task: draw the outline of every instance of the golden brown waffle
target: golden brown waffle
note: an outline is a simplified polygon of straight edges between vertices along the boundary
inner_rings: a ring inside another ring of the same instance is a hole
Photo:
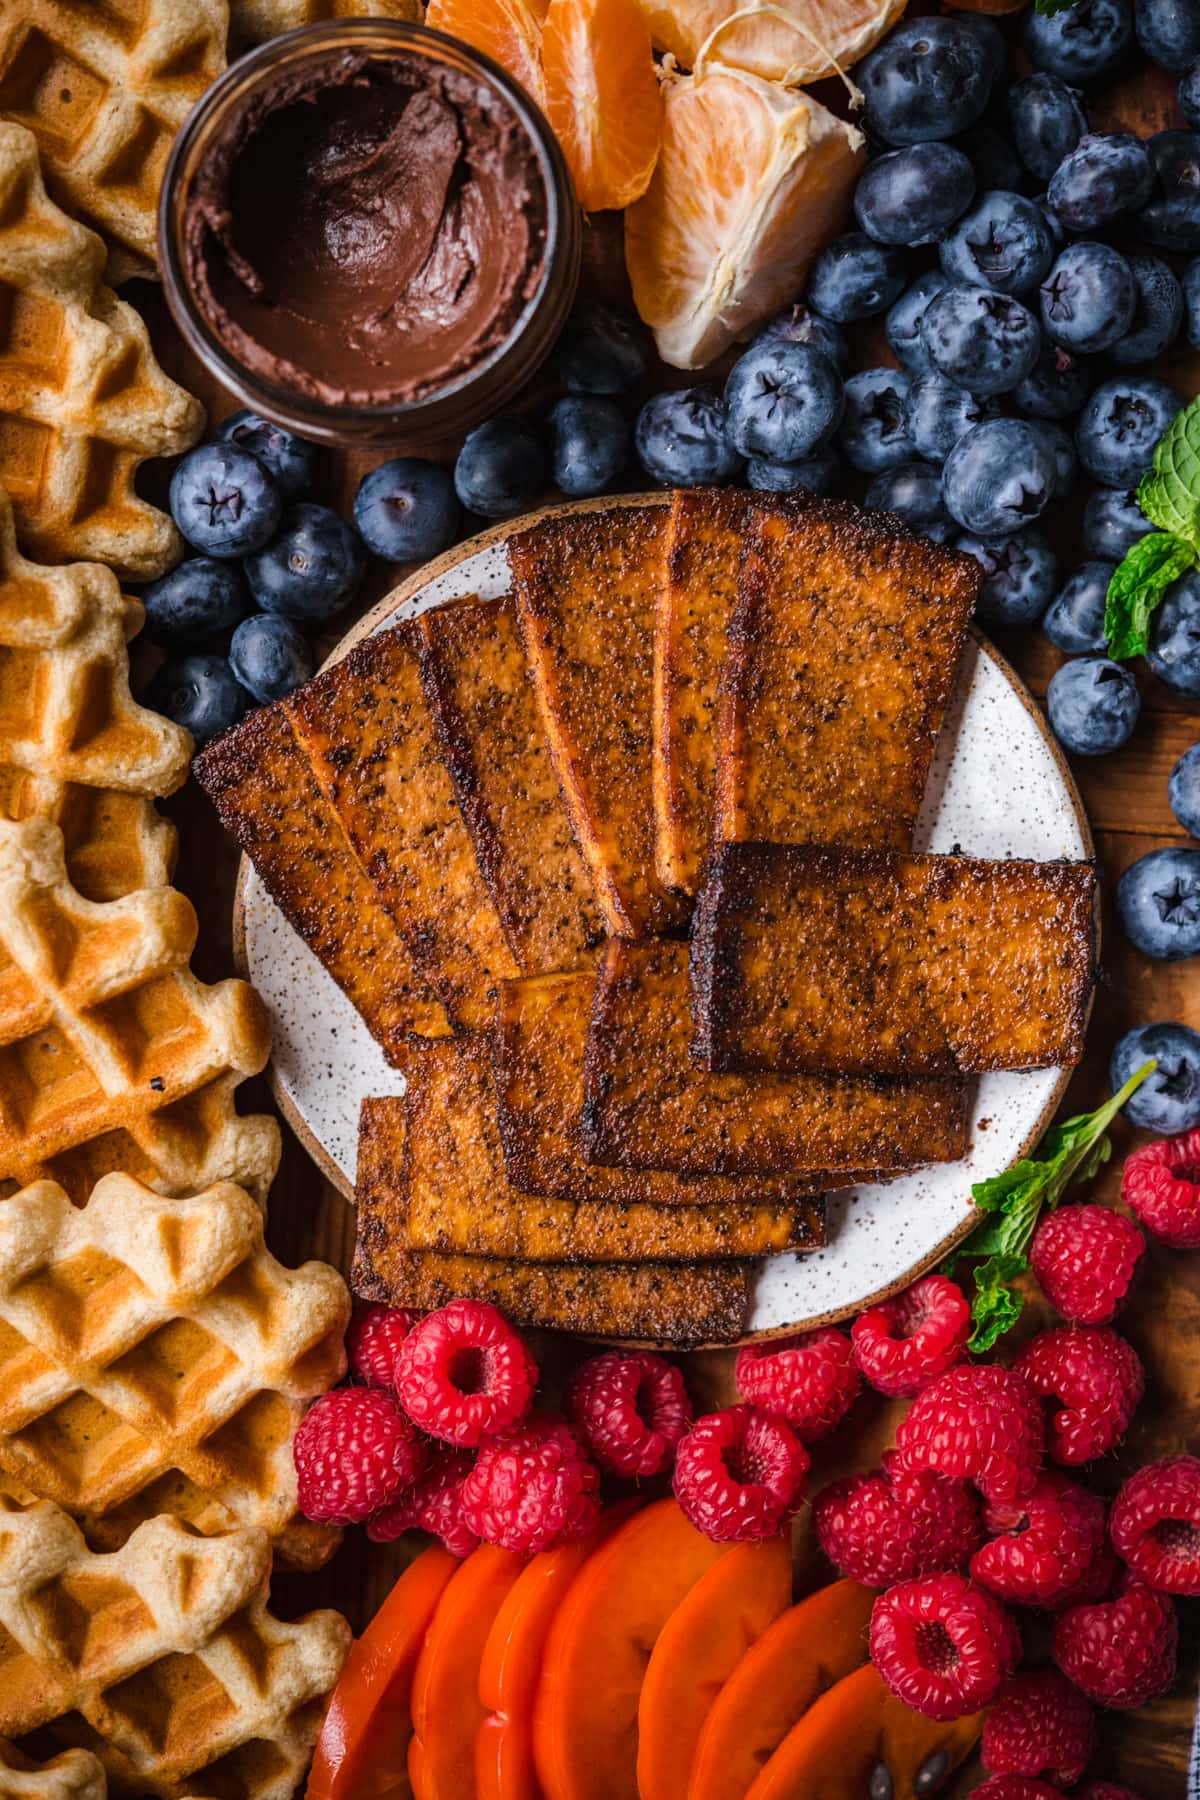
[[[235,53],[287,31],[312,23],[346,18],[367,17],[419,22],[424,14],[419,0],[230,0],[230,48]]]
[[[5,1741],[0,1739],[0,1800],[106,1800],[108,1789],[103,1765],[90,1752],[80,1749],[66,1751],[46,1763],[38,1763]]]
[[[334,1268],[312,1261],[294,1272],[281,1267],[263,1246],[263,1216],[249,1194],[225,1182],[189,1198],[163,1198],[123,1174],[104,1179],[81,1209],[53,1182],[37,1182],[0,1205],[0,1475],[25,1492],[55,1501],[82,1521],[94,1546],[115,1548],[145,1519],[165,1510],[208,1533],[243,1525],[262,1526],[291,1565],[312,1568],[331,1555],[340,1534],[299,1516],[290,1441],[307,1404],[344,1374],[343,1336],[350,1310],[346,1287]]]
[[[109,563],[120,573],[144,580],[162,573],[181,553],[181,540],[170,518],[134,493],[136,468],[147,458],[179,453],[197,440],[205,419],[201,405],[165,375],[156,361],[142,317],[103,284],[104,246],[99,238],[63,213],[46,195],[33,135],[21,126],[0,122],[0,480],[10,494],[23,547],[50,562],[83,557]],[[25,19],[24,5],[6,8],[3,17]],[[101,9],[77,7],[80,17]]]
[[[170,794],[186,777],[192,739],[180,727],[134,703],[129,688],[126,640],[141,624],[141,605],[123,594],[110,571],[90,562],[45,568],[25,559],[17,548],[11,506],[0,488],[0,818],[48,818],[64,832],[69,876],[85,898],[103,900],[168,881],[174,850],[174,829],[156,813],[151,797]]]
[[[187,968],[197,929],[190,902],[172,889],[147,889],[105,904],[83,900],[66,877],[62,834],[42,819],[17,824],[0,822],[0,1193],[44,1176],[58,1181],[80,1201],[102,1175],[121,1169],[163,1193],[188,1193],[221,1179],[235,1180],[262,1199],[279,1159],[279,1132],[273,1119],[236,1115],[233,1090],[244,1077],[264,1067],[271,1043],[263,1004],[244,981],[202,985]]]
[[[0,1729],[36,1756],[84,1743],[104,1766],[112,1795],[150,1795],[169,1800],[215,1791],[225,1800],[290,1800],[311,1754],[328,1694],[339,1676],[351,1638],[348,1622],[331,1610],[282,1624],[265,1609],[272,1550],[267,1533],[247,1528],[204,1539],[165,1515],[143,1524],[119,1552],[98,1555],[89,1549],[77,1525],[61,1510],[46,1502],[21,1510],[0,1502]]]
[[[228,17],[227,0],[118,0],[112,5],[81,4],[79,0],[24,0],[0,11],[0,116],[29,129],[37,140],[48,185],[56,200],[107,238],[110,248],[110,280],[156,269],[156,211],[166,160],[175,134],[196,100],[224,68]]]

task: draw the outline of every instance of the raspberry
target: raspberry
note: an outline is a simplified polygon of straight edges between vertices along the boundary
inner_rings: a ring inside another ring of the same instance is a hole
[[[692,1422],[692,1407],[680,1370],[654,1353],[611,1351],[585,1362],[569,1380],[565,1409],[582,1434],[592,1456],[602,1469],[626,1477],[650,1477],[666,1471],[673,1462],[675,1449]]]
[[[870,1626],[870,1656],[882,1679],[901,1701],[931,1719],[950,1722],[990,1704],[1021,1656],[1021,1643],[1016,1628],[1002,1606],[990,1595],[956,1573],[944,1573],[900,1584],[875,1599]]]
[[[1098,1704],[1112,1708],[1135,1709],[1167,1690],[1175,1677],[1178,1629],[1173,1601],[1127,1573],[1114,1600],[1071,1608],[1055,1621],[1053,1657],[1067,1679]]]
[[[1066,1467],[1087,1463],[1113,1449],[1123,1436],[1143,1395],[1144,1379],[1142,1364],[1130,1343],[1108,1327],[1064,1326],[1045,1330],[1033,1338],[1014,1366],[1042,1399],[1061,1401],[1061,1409],[1052,1413],[1049,1455]]]
[[[850,1330],[855,1361],[862,1375],[875,1390],[892,1397],[912,1397],[965,1356],[970,1326],[970,1309],[960,1288],[946,1277],[935,1274],[924,1277],[902,1293],[860,1314]]]
[[[975,1552],[970,1564],[971,1577],[1008,1602],[1055,1611],[1103,1597],[1111,1585],[1117,1567],[1107,1541],[1104,1501],[1057,1471],[1045,1470],[1025,1501],[984,1508],[984,1524],[992,1539]]]
[[[410,1418],[428,1434],[462,1447],[471,1447],[521,1421],[529,1413],[539,1373],[520,1336],[493,1305],[469,1299],[457,1299],[421,1320],[402,1342],[396,1364],[397,1393]]]
[[[1042,1418],[1035,1395],[1019,1376],[996,1365],[970,1365],[948,1369],[918,1396],[897,1431],[897,1446],[906,1468],[934,1468],[945,1475],[973,1481],[987,1499],[1002,1502],[1016,1499],[1032,1490],[1041,1462],[1043,1438]]]
[[[1081,1778],[1097,1743],[1094,1715],[1088,1702],[1057,1669],[1048,1667],[1016,1674],[1007,1682],[990,1709],[983,1728],[982,1761],[988,1773],[1042,1777],[1061,1787],[1069,1787]]]
[[[366,1521],[413,1483],[424,1464],[426,1452],[420,1437],[391,1396],[375,1389],[346,1387],[327,1392],[314,1403],[298,1427],[292,1447],[298,1482],[298,1503],[304,1515],[315,1521],[344,1525]]]
[[[850,1340],[844,1332],[824,1327],[776,1344],[746,1347],[738,1353],[735,1378],[739,1394],[756,1408],[785,1420],[804,1441],[815,1441],[829,1435],[844,1417],[860,1390],[860,1380],[854,1361]]]
[[[1142,1796],[1125,1787],[1101,1779],[1088,1782],[1073,1795],[1073,1800],[1142,1800]]]
[[[1200,1457],[1182,1455],[1145,1465],[1126,1481],[1113,1504],[1110,1529],[1114,1548],[1138,1577],[1159,1590],[1182,1595],[1200,1595]]]
[[[1091,1204],[1065,1206],[1043,1217],[1031,1244],[1030,1261],[1035,1276],[1058,1313],[1071,1322],[1092,1325],[1109,1323],[1123,1306],[1145,1247],[1144,1235],[1130,1218],[1108,1207]]]
[[[367,1535],[373,1542],[388,1543],[412,1529],[421,1529],[439,1538],[446,1549],[459,1558],[465,1558],[478,1546],[479,1538],[463,1522],[461,1514],[461,1493],[463,1484],[473,1465],[474,1458],[467,1452],[439,1447],[434,1452],[430,1466],[406,1494],[376,1515],[367,1526]]]
[[[1139,1148],[1127,1158],[1123,1169],[1122,1196],[1138,1220],[1161,1241],[1175,1248],[1200,1248],[1200,1128],[1175,1138],[1162,1139]]]
[[[798,1508],[804,1496],[809,1462],[807,1451],[786,1423],[748,1405],[736,1405],[698,1419],[678,1447],[673,1485],[677,1500],[688,1519],[700,1531],[718,1543],[771,1538]]]
[[[1044,1781],[1031,1779],[1018,1775],[1004,1774],[991,1777],[972,1790],[971,1800],[1065,1800],[1062,1790]]]
[[[400,1348],[415,1324],[418,1315],[403,1309],[395,1309],[379,1304],[369,1304],[356,1311],[346,1335],[346,1348],[351,1371],[365,1386],[396,1391],[396,1367]]]
[[[535,1553],[583,1537],[598,1523],[600,1473],[588,1457],[576,1429],[555,1415],[540,1414],[486,1441],[461,1488],[461,1521],[485,1541],[513,1552]]]
[[[895,1470],[895,1452],[888,1452],[880,1470],[851,1476],[828,1485],[813,1501],[814,1524],[822,1551],[839,1572],[871,1587],[883,1588],[924,1575],[962,1567],[981,1538],[978,1500],[968,1485],[925,1470],[909,1474]]]

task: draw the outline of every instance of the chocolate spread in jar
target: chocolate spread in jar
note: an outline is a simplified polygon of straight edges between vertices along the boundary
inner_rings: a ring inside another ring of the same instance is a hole
[[[471,370],[508,337],[542,281],[546,261],[547,195],[533,140],[507,98],[475,77],[420,54],[337,51],[307,59],[249,97],[201,164],[184,208],[183,248],[188,284],[209,327],[246,367],[272,383],[328,405],[385,407],[420,400]]]

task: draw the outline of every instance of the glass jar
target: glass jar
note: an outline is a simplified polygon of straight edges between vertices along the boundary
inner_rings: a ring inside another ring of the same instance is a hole
[[[420,25],[366,18],[304,27],[267,42],[232,65],[203,95],[177,135],[168,163],[159,207],[159,249],[165,292],[174,320],[192,351],[217,380],[253,410],[307,438],[347,447],[380,445],[421,450],[453,438],[501,410],[530,379],[555,344],[573,303],[580,265],[580,215],[560,146],[540,110],[498,64],[455,39]],[[360,67],[398,57],[434,63],[468,78],[492,100],[495,117],[515,113],[522,158],[531,157],[544,191],[544,233],[540,267],[512,322],[476,359],[412,399],[390,396],[380,403],[318,395],[247,361],[204,303],[198,297],[187,254],[186,222],[197,205],[198,181],[218,153],[226,170],[252,136],[273,97],[304,94],[305,77],[319,81],[322,66],[349,57]]]

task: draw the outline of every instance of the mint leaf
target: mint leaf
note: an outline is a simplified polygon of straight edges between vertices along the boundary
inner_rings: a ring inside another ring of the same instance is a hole
[[[1197,554],[1186,540],[1169,532],[1155,532],[1133,545],[1114,572],[1107,591],[1104,626],[1109,656],[1117,660],[1146,654],[1150,620],[1167,587],[1197,561]]]
[[[1138,488],[1138,502],[1147,518],[1162,531],[1183,539],[1200,557],[1200,398],[1176,414],[1155,448],[1152,471],[1143,476]]]
[[[1020,1258],[997,1255],[984,1262],[976,1271],[976,1290],[972,1308],[973,1328],[968,1347],[976,1354],[981,1354],[993,1348],[998,1339],[1016,1324],[1023,1309],[1023,1298],[1010,1286],[1026,1265]]]
[[[1043,16],[1051,16],[1063,10],[1076,3],[1076,0],[1035,0],[1035,11]]]

